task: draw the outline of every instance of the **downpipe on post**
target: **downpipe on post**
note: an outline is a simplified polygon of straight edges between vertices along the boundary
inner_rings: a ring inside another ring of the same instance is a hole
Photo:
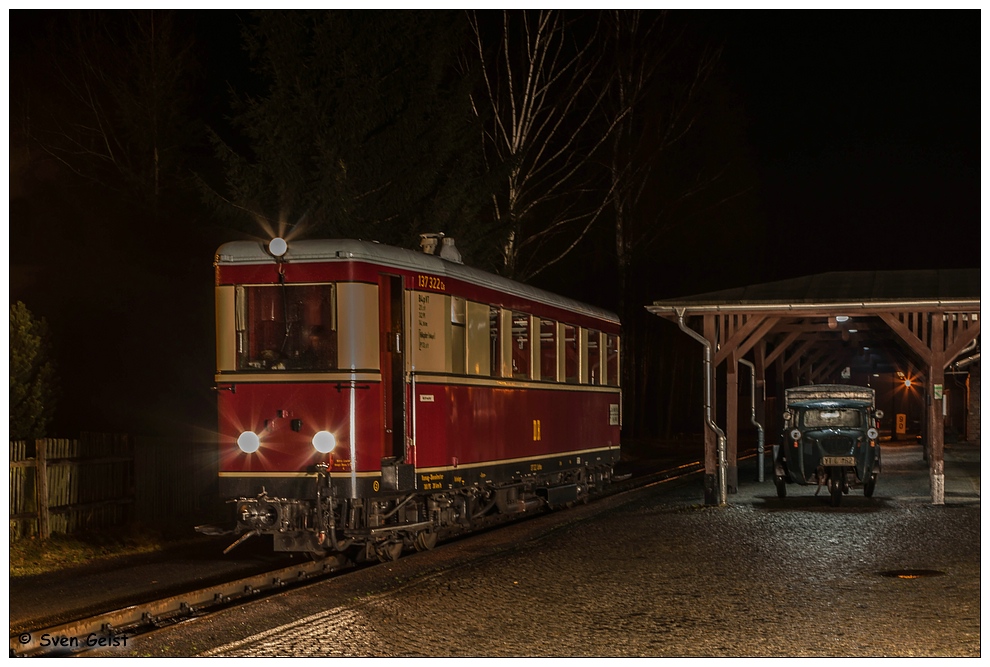
[[[758,434],[758,457],[759,461],[758,472],[758,480],[760,483],[764,482],[764,449],[765,441],[763,428],[756,418],[755,387],[756,389],[755,376],[755,365],[747,360],[739,358],[739,362],[749,368],[751,373],[751,423],[757,428]]]
[[[679,328],[704,346],[704,400],[705,418],[707,426],[718,435],[719,494],[718,501],[720,506],[727,506],[727,474],[726,435],[714,421],[711,415],[711,378],[712,374],[711,351],[711,346],[706,338],[684,324],[684,309],[675,309],[678,319]]]

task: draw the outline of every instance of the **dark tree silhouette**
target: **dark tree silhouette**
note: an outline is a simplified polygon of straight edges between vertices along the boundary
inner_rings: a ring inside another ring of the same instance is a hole
[[[31,94],[19,99],[17,111],[23,128],[42,150],[80,178],[103,189],[125,196],[155,208],[165,194],[184,184],[189,175],[185,168],[191,145],[196,141],[198,123],[192,118],[193,91],[197,70],[192,37],[177,22],[173,11],[130,11],[126,12],[75,12],[51,18],[50,55],[53,88]]]
[[[55,412],[57,393],[55,366],[51,358],[50,343],[47,324],[44,318],[35,318],[26,305],[19,301],[10,306],[9,342],[10,381],[9,385],[9,426],[11,439],[27,439],[45,437]]]
[[[258,13],[244,33],[259,81],[257,94],[238,90],[234,125],[240,136],[225,140],[215,133],[215,143],[226,169],[226,186],[212,189],[213,200],[229,211],[239,212],[256,233],[367,238],[400,245],[414,244],[421,232],[440,231],[459,236],[477,217],[480,196],[469,142],[474,138],[466,88],[471,81],[455,75],[453,66],[464,26],[460,14],[447,12],[386,12],[303,11]]]

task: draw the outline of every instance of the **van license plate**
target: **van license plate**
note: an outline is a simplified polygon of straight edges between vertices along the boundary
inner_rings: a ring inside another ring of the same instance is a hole
[[[851,456],[844,457],[826,456],[821,458],[821,464],[826,467],[839,466],[855,466],[855,458]]]

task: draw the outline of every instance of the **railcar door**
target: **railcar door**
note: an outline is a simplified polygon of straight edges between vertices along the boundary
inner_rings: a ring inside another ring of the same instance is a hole
[[[379,278],[381,337],[381,366],[383,389],[384,442],[386,454],[401,460],[405,453],[405,402],[403,342],[403,282],[401,276],[380,274]]]

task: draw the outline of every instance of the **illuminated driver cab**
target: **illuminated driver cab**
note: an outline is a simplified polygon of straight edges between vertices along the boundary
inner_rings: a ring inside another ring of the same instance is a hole
[[[312,264],[293,260],[287,243],[276,238],[264,254],[257,245],[239,242],[222,247],[217,256],[217,376],[220,454],[219,471],[221,496],[235,498],[236,532],[246,535],[272,534],[276,550],[317,551],[325,545],[318,544],[317,485],[323,482],[329,496],[332,473],[347,473],[348,481],[360,467],[379,467],[382,458],[381,423],[372,407],[381,404],[378,349],[378,287],[348,279],[344,263],[314,272]],[[360,488],[336,489],[344,497],[358,495]],[[338,312],[349,313],[343,332],[339,325]]]

